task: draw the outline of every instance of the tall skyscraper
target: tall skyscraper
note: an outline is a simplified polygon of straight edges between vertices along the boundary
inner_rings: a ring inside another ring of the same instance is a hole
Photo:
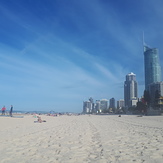
[[[130,107],[132,106],[132,100],[137,100],[138,98],[138,90],[137,85],[136,76],[135,74],[131,72],[132,73],[127,74],[126,77],[126,81],[124,83],[124,93],[125,107],[129,108]]]
[[[144,46],[144,60],[145,76],[145,89],[148,90],[149,90],[149,84],[157,82],[160,82],[161,80],[161,69],[160,65],[159,56],[158,49],[156,48],[149,48],[148,46]]]

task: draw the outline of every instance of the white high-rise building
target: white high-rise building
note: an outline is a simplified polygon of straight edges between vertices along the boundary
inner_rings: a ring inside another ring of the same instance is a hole
[[[137,89],[138,91],[137,85],[136,76],[135,74],[131,72],[132,73],[127,74],[126,77],[126,81],[124,83],[124,93],[125,107],[128,108],[132,106],[132,104],[131,100],[134,100],[132,99],[137,100],[138,98],[138,93]]]
[[[119,99],[121,100],[117,101],[117,107],[118,109],[124,107],[125,105],[124,104],[124,100],[123,99]]]
[[[101,99],[100,102],[100,110],[103,110],[101,111],[108,109],[108,100],[106,99]]]
[[[96,100],[95,107],[96,114],[97,113],[101,112],[100,111],[100,100]]]
[[[89,101],[84,101],[83,104],[83,113],[91,113],[92,111],[92,103]]]

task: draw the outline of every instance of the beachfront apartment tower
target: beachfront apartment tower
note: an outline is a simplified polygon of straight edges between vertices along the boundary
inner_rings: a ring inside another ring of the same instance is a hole
[[[149,90],[149,84],[155,83],[156,82],[160,82],[161,80],[161,69],[159,57],[159,53],[157,48],[149,48],[149,47],[144,45],[144,61],[145,77],[145,90]]]
[[[97,113],[101,112],[100,111],[100,100],[96,100],[95,107],[96,114]]]
[[[92,103],[89,101],[84,101],[83,104],[83,113],[87,113],[85,114],[90,113],[92,112]]]
[[[101,99],[100,102],[100,111],[103,111],[108,109],[108,100],[106,99]]]
[[[88,101],[84,101],[83,104],[83,113],[90,113],[95,112],[94,108],[94,104],[93,99],[91,96]]]
[[[117,101],[117,107],[118,109],[124,107],[124,101],[125,100],[121,99]]]
[[[115,98],[111,98],[109,102],[110,102],[109,107],[110,108],[114,109],[115,107]]]
[[[128,108],[132,106],[131,100],[132,101],[133,99],[137,100],[138,98],[138,90],[137,85],[136,76],[135,74],[131,72],[132,73],[127,74],[126,77],[126,81],[124,83],[124,95],[125,107]]]

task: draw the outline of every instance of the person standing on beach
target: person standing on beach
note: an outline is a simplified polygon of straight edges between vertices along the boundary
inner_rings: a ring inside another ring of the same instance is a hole
[[[5,105],[2,109],[2,115],[5,115],[6,107],[5,109]]]
[[[12,118],[13,106],[14,105],[11,105],[10,111],[10,115]]]

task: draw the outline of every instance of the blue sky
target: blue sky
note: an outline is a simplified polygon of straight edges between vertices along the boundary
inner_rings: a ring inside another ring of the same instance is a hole
[[[48,111],[53,110],[59,112],[69,111],[72,112],[82,112],[83,102],[91,96],[94,100],[103,99],[109,99],[113,97],[117,100],[124,98],[123,91],[123,86],[126,74],[130,72],[134,72],[137,78],[140,98],[144,90],[144,62],[142,40],[142,34],[144,30],[145,40],[149,46],[159,48],[161,62],[163,58],[163,48],[162,44],[163,40],[163,0],[80,0],[0,0],[0,74],[1,78],[0,83],[0,102],[1,106],[5,105],[8,110],[12,103],[15,110],[29,110]]]

